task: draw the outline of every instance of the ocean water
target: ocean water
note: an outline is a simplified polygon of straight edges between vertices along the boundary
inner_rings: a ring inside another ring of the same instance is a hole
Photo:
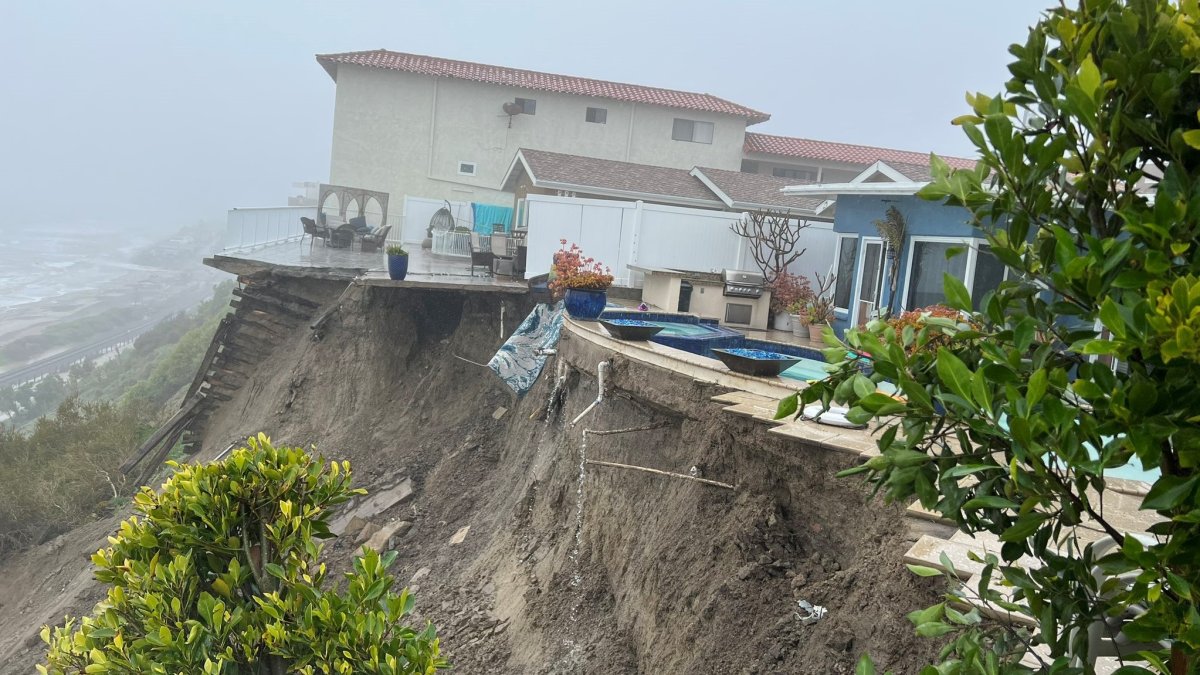
[[[51,229],[21,228],[5,226],[4,245],[0,247],[0,314],[48,299],[60,297],[76,292],[93,290],[125,273],[141,268],[129,262],[129,255],[150,240],[144,236],[124,234],[118,231],[88,227]]]

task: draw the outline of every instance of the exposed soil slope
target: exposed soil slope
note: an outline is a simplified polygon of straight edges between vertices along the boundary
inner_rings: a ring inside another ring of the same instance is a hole
[[[323,328],[320,342],[299,330],[254,368],[245,385],[208,420],[200,458],[212,457],[235,438],[262,430],[278,441],[317,446],[327,457],[352,460],[358,483],[370,489],[411,477],[415,497],[374,517],[376,523],[409,520],[413,526],[393,541],[400,554],[393,571],[403,584],[414,578],[420,616],[437,624],[448,657],[462,673],[851,673],[857,656],[868,650],[883,667],[903,674],[934,655],[936,644],[914,638],[903,614],[933,601],[935,590],[906,572],[900,562],[903,525],[899,510],[869,501],[860,483],[832,478],[848,459],[771,436],[707,400],[718,391],[687,379],[613,358],[610,397],[574,429],[566,424],[596,397],[595,364],[613,355],[568,338],[531,394],[518,403],[482,364],[528,311],[527,301],[445,292],[377,289],[351,296]],[[0,565],[0,673],[28,672],[41,650],[32,636],[42,622],[67,611],[85,612],[99,592],[87,579],[87,557],[112,523],[98,523],[66,535],[53,551],[48,545]],[[654,430],[587,438],[586,457],[686,473],[694,466],[706,477],[738,486],[733,490],[590,464],[580,480],[582,429],[617,429],[661,424]],[[797,598],[829,608],[826,618],[806,627],[795,616]],[[346,565],[357,547],[348,535],[331,543],[326,552],[336,565]],[[546,413],[557,367],[568,377],[564,397]],[[331,289],[313,289],[327,304]],[[461,544],[449,541],[469,526]]]

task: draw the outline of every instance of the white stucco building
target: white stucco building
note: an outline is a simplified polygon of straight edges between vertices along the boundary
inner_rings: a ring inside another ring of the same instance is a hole
[[[746,126],[769,119],[766,114],[711,95],[564,76],[378,50],[316,57],[336,83],[336,100],[329,182],[386,191],[396,199],[406,195],[437,199],[506,202],[500,184],[518,149],[523,147],[644,164],[682,168],[702,166],[739,170]]]

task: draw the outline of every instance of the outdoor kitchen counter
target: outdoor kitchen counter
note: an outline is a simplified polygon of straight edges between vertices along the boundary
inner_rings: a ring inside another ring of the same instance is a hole
[[[724,275],[733,271],[718,273],[682,270],[630,265],[629,269],[643,274],[642,301],[665,312],[684,312],[718,319],[722,324],[738,328],[766,330],[771,292],[761,286],[761,275],[757,273],[746,273],[758,277],[759,282],[754,284],[750,295],[727,293],[727,285]]]

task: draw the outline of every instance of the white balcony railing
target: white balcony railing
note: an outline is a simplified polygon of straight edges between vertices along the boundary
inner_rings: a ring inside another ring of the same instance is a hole
[[[441,231],[434,230],[432,238],[432,254],[458,258],[471,258],[471,232]]]

